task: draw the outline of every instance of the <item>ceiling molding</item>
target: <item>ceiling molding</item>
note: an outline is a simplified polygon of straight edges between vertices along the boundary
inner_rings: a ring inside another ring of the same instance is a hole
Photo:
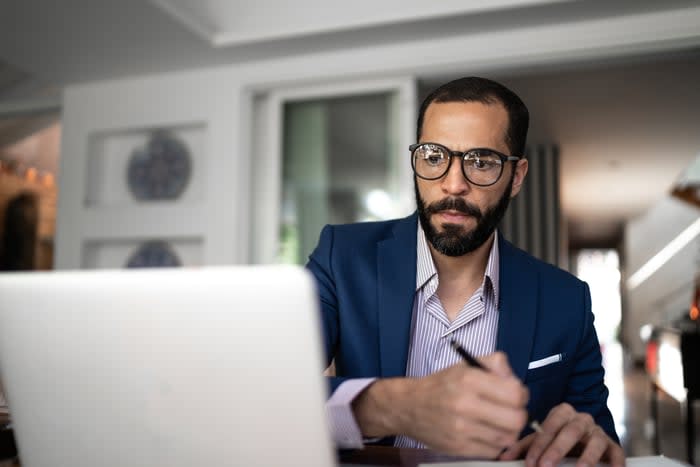
[[[194,11],[190,8],[186,7],[181,3],[175,3],[171,0],[150,0],[152,4],[159,8],[172,17],[198,36],[203,39],[209,42],[213,45],[216,37],[218,33],[213,24],[209,22],[199,14],[200,12]],[[201,4],[194,4],[195,6],[201,6]]]
[[[358,0],[348,3],[336,3],[323,0],[300,0],[287,4],[274,0],[259,0],[255,2],[234,3],[227,0],[204,0],[197,2],[186,0],[150,0],[153,4],[164,11],[193,32],[206,40],[214,47],[223,47],[299,37],[410,22],[442,18],[458,15],[470,15],[572,1],[568,0],[474,0],[467,2],[460,0],[446,0],[439,2],[408,2],[404,0],[384,0],[379,4],[374,0]]]

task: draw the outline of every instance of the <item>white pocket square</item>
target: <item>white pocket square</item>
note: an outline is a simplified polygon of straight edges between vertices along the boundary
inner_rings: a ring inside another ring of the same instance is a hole
[[[560,353],[558,354],[552,355],[538,360],[532,361],[528,364],[528,370],[539,368],[562,360],[562,354]]]

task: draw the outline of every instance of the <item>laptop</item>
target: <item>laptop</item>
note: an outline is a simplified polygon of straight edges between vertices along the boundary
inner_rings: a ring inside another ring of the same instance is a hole
[[[239,266],[200,268],[18,273],[0,274],[0,369],[22,465],[31,467],[103,465],[107,467],[220,465],[263,466],[301,465],[311,467],[337,464],[323,405],[326,397],[316,296],[312,277],[299,266]]]

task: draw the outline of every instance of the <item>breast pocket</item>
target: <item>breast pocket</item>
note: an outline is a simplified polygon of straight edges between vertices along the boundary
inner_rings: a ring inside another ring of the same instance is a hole
[[[565,366],[565,354],[561,353],[552,355],[531,361],[528,366],[528,370],[526,376],[526,382],[532,382],[554,376],[561,376]]]

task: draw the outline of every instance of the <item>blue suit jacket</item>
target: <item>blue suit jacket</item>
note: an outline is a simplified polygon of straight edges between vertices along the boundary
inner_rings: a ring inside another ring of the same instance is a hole
[[[321,305],[327,364],[334,358],[337,376],[329,379],[332,391],[347,378],[405,376],[416,282],[417,240],[417,214],[398,220],[325,227],[307,266],[316,278]],[[588,412],[613,439],[617,440],[612,418],[606,404],[608,391],[603,382],[604,373],[598,340],[594,329],[588,285],[568,273],[534,258],[499,236],[500,270],[499,322],[496,348],[505,352],[514,373],[528,386],[530,392],[529,411],[536,420],[544,420],[550,409],[561,402],[568,402],[579,411]],[[561,353],[563,360],[528,371],[528,363]]]

